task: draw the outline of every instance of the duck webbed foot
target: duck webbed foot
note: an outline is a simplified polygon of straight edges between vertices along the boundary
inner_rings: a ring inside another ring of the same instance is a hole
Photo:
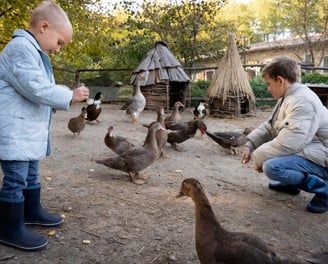
[[[162,152],[160,156],[161,159],[170,159],[171,157],[170,156],[165,154]]]
[[[235,155],[237,155],[237,151],[236,148],[232,147],[231,146],[229,150],[230,154]]]
[[[139,178],[135,178],[134,176],[139,176],[136,174],[137,175],[133,175],[133,173],[129,172],[129,175],[131,182],[137,185],[141,185],[144,184],[144,180]]]
[[[135,172],[135,177],[137,177],[139,179],[147,179],[150,177],[145,174],[141,174],[137,172],[136,174]]]
[[[137,119],[133,117],[131,120],[134,125],[137,125],[138,124],[138,120]]]
[[[182,147],[176,144],[174,144],[174,146],[175,150],[179,152],[183,152],[184,151]]]

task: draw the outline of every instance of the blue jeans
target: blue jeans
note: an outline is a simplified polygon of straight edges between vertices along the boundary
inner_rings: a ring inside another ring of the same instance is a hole
[[[277,157],[273,158],[266,161],[263,165],[263,170],[266,175],[271,179],[277,181],[290,185],[298,185],[304,179],[306,175],[313,175],[321,178],[328,181],[328,168],[319,165],[311,161],[307,160],[302,157],[295,155],[287,155],[289,156]]]
[[[38,184],[39,172],[38,174],[39,166],[39,161],[0,161],[2,170],[4,175],[3,180],[2,187],[0,191],[0,200],[7,202],[20,202],[24,200],[23,193],[23,189],[32,188]]]

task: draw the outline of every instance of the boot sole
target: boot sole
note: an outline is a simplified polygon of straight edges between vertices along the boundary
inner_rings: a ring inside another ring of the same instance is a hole
[[[48,244],[48,240],[43,244],[38,246],[30,247],[24,246],[9,242],[8,241],[0,240],[0,243],[4,245],[9,246],[13,248],[19,249],[25,251],[33,252],[36,251],[40,251],[44,249],[47,245]]]
[[[270,184],[268,185],[269,189],[270,189],[274,191],[291,195],[298,195],[300,192],[300,190],[296,188],[295,189],[289,186],[288,187],[284,186],[275,186]]]
[[[39,222],[29,221],[24,222],[25,225],[43,226],[44,227],[56,227],[62,224],[63,222],[63,220],[59,221],[61,222],[53,223],[43,223]]]
[[[307,209],[309,212],[316,213],[326,213],[324,212],[328,211],[328,208],[322,208],[314,207],[311,205],[307,205]]]

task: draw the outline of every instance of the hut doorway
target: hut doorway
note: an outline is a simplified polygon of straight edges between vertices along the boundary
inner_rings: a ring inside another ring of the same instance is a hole
[[[172,108],[174,107],[175,102],[179,101],[183,103],[185,106],[185,83],[179,82],[170,82],[169,99],[169,107]]]

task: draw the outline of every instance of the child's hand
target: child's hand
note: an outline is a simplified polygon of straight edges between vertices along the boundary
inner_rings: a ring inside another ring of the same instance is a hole
[[[80,102],[85,100],[89,98],[89,90],[88,88],[84,86],[80,86],[80,87],[75,88],[73,91],[72,103]]]
[[[248,163],[251,159],[251,153],[250,148],[245,146],[244,150],[241,157],[241,162],[244,164]]]

